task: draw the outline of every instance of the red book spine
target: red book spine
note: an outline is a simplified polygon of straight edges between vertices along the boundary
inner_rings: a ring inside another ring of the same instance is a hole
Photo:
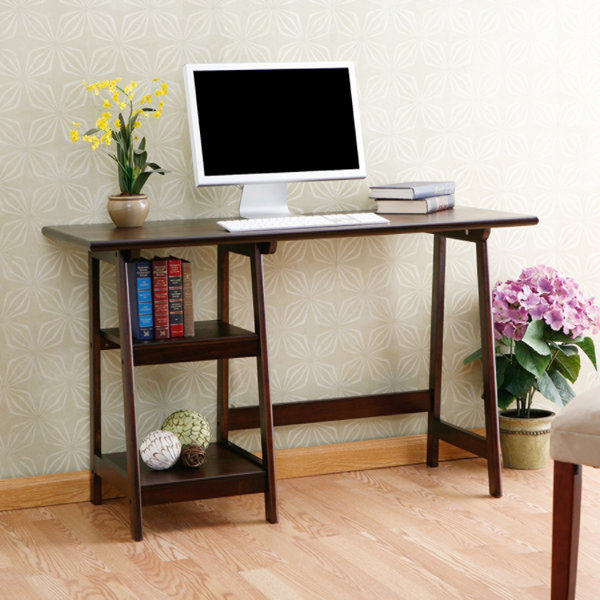
[[[181,258],[169,257],[167,262],[168,276],[168,297],[170,334],[171,338],[183,337],[183,299]]]
[[[154,335],[155,339],[167,339],[170,337],[169,316],[168,287],[168,280],[167,259],[155,257],[152,261],[153,298],[154,316]]]

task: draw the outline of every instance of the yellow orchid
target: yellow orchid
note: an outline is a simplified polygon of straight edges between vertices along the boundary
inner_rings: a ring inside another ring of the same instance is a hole
[[[150,175],[154,173],[164,174],[166,171],[156,164],[147,161],[146,138],[142,137],[140,141],[134,131],[142,127],[141,116],[147,117],[152,115],[158,118],[162,115],[164,101],[159,102],[158,108],[151,107],[154,96],[165,96],[168,92],[168,85],[157,78],[153,79],[153,83],[159,83],[158,87],[142,96],[138,107],[133,106],[138,84],[134,79],[125,87],[119,86],[122,78],[110,79],[90,83],[83,81],[84,88],[96,96],[101,93],[105,96],[102,103],[103,111],[95,123],[95,127],[81,135],[78,129],[82,124],[75,121],[68,135],[73,143],[82,140],[90,144],[92,151],[102,146],[109,147],[114,139],[116,146],[116,153],[107,152],[108,156],[116,162],[121,192],[135,194],[139,193]],[[115,119],[109,110],[114,104],[122,111],[129,109],[125,118],[121,111]]]

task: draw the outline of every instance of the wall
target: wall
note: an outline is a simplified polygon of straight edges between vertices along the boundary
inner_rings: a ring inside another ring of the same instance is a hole
[[[25,0],[0,5],[0,290],[0,478],[88,469],[88,403],[86,254],[44,239],[40,232],[42,225],[106,221],[106,196],[117,189],[115,172],[109,159],[67,139],[72,120],[93,123],[98,108],[80,82],[119,77],[147,83],[158,76],[171,86],[163,117],[146,128],[151,158],[171,171],[167,176],[150,178],[151,219],[236,215],[238,196],[235,189],[194,189],[180,68],[184,63],[340,59],[356,61],[368,168],[368,181],[293,185],[292,205],[300,210],[369,209],[368,185],[399,179],[456,179],[459,204],[538,214],[539,227],[494,232],[490,241],[493,280],[517,276],[522,267],[543,262],[577,278],[586,293],[600,296],[600,268],[598,260],[600,124],[600,6],[592,1],[375,0]],[[427,383],[431,239],[418,235],[401,239],[351,240],[283,244],[265,264],[274,402],[424,387]],[[469,428],[483,423],[478,369],[462,365],[462,358],[478,346],[473,248],[449,242],[444,417]],[[138,368],[140,435],[157,428],[168,413],[180,407],[197,407],[214,422],[215,365],[201,363]],[[424,418],[409,416],[278,429],[276,446],[290,447],[424,432]],[[122,416],[117,352],[104,356],[105,451],[122,447]],[[214,250],[186,251],[195,264],[196,318],[215,317]],[[256,402],[252,360],[239,360],[234,368],[233,401],[239,405]],[[234,314],[241,324],[249,323],[248,282],[242,260],[234,262]],[[107,284],[103,291],[105,324],[115,323],[115,298]],[[596,375],[586,366],[576,388],[592,386]],[[242,443],[258,446],[253,433],[240,433]],[[103,272],[107,280],[115,276],[108,267]]]

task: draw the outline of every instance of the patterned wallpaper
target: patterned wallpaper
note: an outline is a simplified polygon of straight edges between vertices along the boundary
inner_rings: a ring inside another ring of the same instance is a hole
[[[155,76],[167,81],[171,89],[163,117],[147,130],[151,158],[171,171],[166,177],[150,179],[151,219],[236,215],[239,192],[231,188],[196,189],[193,185],[181,72],[183,63],[342,59],[356,62],[368,169],[367,181],[291,185],[292,205],[299,210],[369,209],[368,185],[404,178],[456,179],[459,204],[534,213],[541,217],[539,227],[494,232],[490,241],[493,279],[513,277],[525,266],[545,262],[578,279],[587,294],[600,296],[598,249],[600,168],[600,6],[596,1],[520,0],[0,0],[0,478],[78,470],[89,468],[86,254],[42,238],[42,225],[106,221],[106,196],[118,189],[111,161],[67,140],[72,120],[90,123],[97,111],[80,82],[119,77],[148,82]],[[281,244],[276,254],[266,258],[266,283],[274,402],[417,388],[427,385],[431,238],[416,236]],[[466,427],[482,426],[481,379],[475,366],[463,367],[462,358],[478,346],[473,247],[450,241],[444,381],[444,417]],[[216,369],[213,362],[137,368],[140,436],[158,427],[168,413],[181,407],[198,408],[214,423]],[[279,448],[421,433],[426,421],[419,415],[278,429],[275,442]],[[124,446],[118,356],[114,351],[103,355],[105,451]],[[215,318],[215,250],[191,249],[183,254],[195,263],[196,318]],[[256,402],[254,360],[234,360],[233,401],[237,406]],[[242,325],[250,323],[249,284],[244,261],[235,259],[232,291],[235,319]],[[103,319],[107,325],[115,322],[114,272],[106,266]],[[577,386],[581,390],[595,383],[595,372],[586,367]],[[250,448],[259,447],[254,432],[240,432],[239,439]]]

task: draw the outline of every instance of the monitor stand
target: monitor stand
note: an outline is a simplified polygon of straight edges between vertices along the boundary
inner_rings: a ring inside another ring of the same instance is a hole
[[[290,215],[287,200],[287,183],[262,183],[260,184],[247,184],[242,186],[242,195],[240,205],[240,216],[246,218],[277,217]]]

